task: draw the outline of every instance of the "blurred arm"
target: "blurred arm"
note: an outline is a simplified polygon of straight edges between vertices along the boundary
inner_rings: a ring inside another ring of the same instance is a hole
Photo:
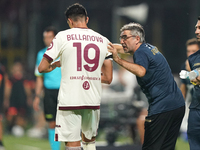
[[[36,81],[35,93],[35,97],[33,103],[33,107],[35,111],[38,111],[39,109],[40,100],[42,89],[43,91],[43,77],[41,76],[37,76]]]
[[[181,91],[184,98],[186,97],[186,84],[181,83],[180,88]]]
[[[25,89],[25,90],[27,97],[27,102],[28,106],[32,106],[32,93],[31,88],[30,81],[26,80],[23,82]]]
[[[9,101],[11,90],[11,84],[8,78],[8,76],[6,73],[4,80],[5,78],[5,83],[4,87],[5,85],[4,96],[4,107],[7,108],[9,107]]]

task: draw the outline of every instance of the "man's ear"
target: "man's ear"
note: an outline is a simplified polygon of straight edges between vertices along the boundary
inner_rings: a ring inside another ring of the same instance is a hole
[[[140,37],[138,36],[135,37],[137,41],[137,44],[140,43]]]
[[[89,19],[89,17],[87,17],[86,20],[86,25],[88,23]]]
[[[68,19],[68,23],[69,25],[73,25],[73,20],[69,18]]]

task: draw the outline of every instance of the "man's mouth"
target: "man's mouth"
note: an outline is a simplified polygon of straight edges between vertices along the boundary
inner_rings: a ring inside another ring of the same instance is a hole
[[[196,38],[199,39],[200,39],[200,34],[196,34]]]
[[[124,45],[122,45],[123,49],[124,49],[128,48]]]

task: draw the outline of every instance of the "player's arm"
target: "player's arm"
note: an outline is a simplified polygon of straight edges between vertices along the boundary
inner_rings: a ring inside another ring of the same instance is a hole
[[[24,85],[27,98],[27,102],[28,106],[32,106],[32,101],[33,103],[32,98],[32,92],[30,82],[27,80],[26,79],[23,83],[23,85]]]
[[[146,69],[143,66],[129,62],[120,58],[118,55],[117,49],[114,47],[112,43],[109,43],[110,46],[108,46],[109,52],[111,52],[113,55],[113,60],[121,66],[132,73],[139,77],[143,77],[146,73]]]
[[[45,73],[53,71],[56,67],[60,67],[61,65],[60,66],[60,61],[57,61],[52,63],[52,61],[50,61],[46,58],[44,56],[40,63],[38,69],[39,72],[41,73]]]
[[[43,76],[37,76],[36,79],[35,92],[35,97],[41,97],[41,93],[43,89]]]
[[[180,89],[184,98],[186,97],[186,88],[187,90],[186,84],[182,83],[181,82]]]
[[[113,67],[112,60],[108,59],[107,59],[105,60],[104,61],[104,62],[102,66],[101,71],[102,72],[101,75],[101,82],[103,83],[110,84],[112,81],[113,71]]]
[[[39,109],[40,100],[42,89],[43,91],[43,77],[41,76],[37,76],[36,81],[35,91],[35,95],[33,103],[33,107],[35,111],[38,111]]]

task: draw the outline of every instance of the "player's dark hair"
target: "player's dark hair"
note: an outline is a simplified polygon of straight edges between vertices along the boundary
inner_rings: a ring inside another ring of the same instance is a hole
[[[200,20],[200,16],[198,16],[198,20]]]
[[[49,26],[45,28],[44,32],[48,32],[52,31],[54,33],[54,37],[58,32],[57,29],[53,26]]]
[[[82,18],[85,17],[85,21],[87,17],[87,12],[85,8],[81,4],[77,3],[74,4],[68,7],[66,11],[65,12],[65,16],[67,21],[69,17],[70,18],[75,21],[79,20],[78,19],[78,18]]]

